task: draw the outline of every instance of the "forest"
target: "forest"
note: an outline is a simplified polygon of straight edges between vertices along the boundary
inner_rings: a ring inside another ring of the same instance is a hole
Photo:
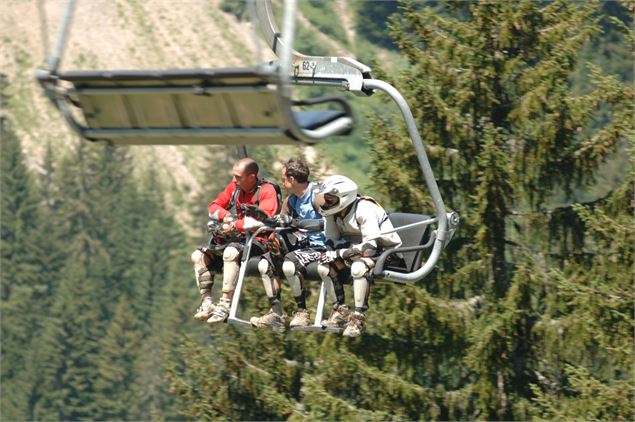
[[[0,421],[39,420],[362,420],[634,420],[634,228],[635,89],[633,85],[634,2],[519,1],[357,2],[354,14],[358,56],[373,64],[373,74],[400,89],[412,109],[446,205],[461,216],[461,225],[433,273],[413,286],[374,284],[366,334],[354,340],[331,334],[241,329],[227,324],[210,327],[191,318],[200,302],[189,255],[205,239],[206,205],[230,179],[233,150],[221,159],[217,148],[199,147],[196,173],[204,190],[193,199],[158,176],[159,164],[139,172],[131,150],[82,141],[56,148],[47,141],[41,163],[31,167],[13,114],[16,94],[9,76],[1,76],[0,114],[0,326],[1,330]],[[380,97],[378,106],[361,108],[367,115],[365,127],[352,143],[331,142],[316,150],[319,158],[334,163],[328,170],[313,162],[316,178],[337,171],[356,179],[389,210],[429,214],[434,210],[405,127],[390,114],[376,111],[392,107],[388,97]],[[306,0],[300,6],[313,25],[343,43],[350,42],[337,26],[327,29],[334,13],[328,1]],[[275,162],[309,155],[303,148],[254,148],[254,157],[263,163],[263,175],[281,180]],[[265,313],[268,305],[259,279],[249,278],[239,312],[249,316]],[[320,47],[299,27],[300,50]],[[243,15],[242,2],[223,1],[224,12]],[[281,295],[288,314],[294,307],[291,291],[285,285]],[[377,45],[400,62],[392,65],[372,52]],[[315,307],[319,285],[314,283],[308,303]],[[222,284],[218,276],[213,289],[217,298]]]

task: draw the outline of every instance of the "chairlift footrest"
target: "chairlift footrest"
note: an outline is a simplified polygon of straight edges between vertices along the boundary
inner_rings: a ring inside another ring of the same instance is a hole
[[[226,320],[228,324],[236,325],[242,327],[246,327],[253,328],[252,324],[249,321],[243,320],[239,318],[234,318],[230,317]]]
[[[331,333],[336,333],[341,334],[343,330],[342,328],[331,327],[327,328],[320,325],[312,325],[308,326],[301,326],[291,327],[290,330],[293,331],[316,332]]]

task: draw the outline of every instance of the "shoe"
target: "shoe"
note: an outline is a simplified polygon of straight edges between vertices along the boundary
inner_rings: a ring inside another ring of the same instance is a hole
[[[214,308],[210,317],[205,321],[209,324],[215,324],[220,323],[226,321],[229,315],[229,309],[231,305],[231,302],[223,299],[222,298]]]
[[[293,318],[288,326],[292,327],[307,326],[311,325],[310,316],[310,312],[306,309],[298,309],[293,312]]]
[[[339,305],[330,312],[329,319],[321,321],[321,325],[326,328],[344,328],[348,322],[350,314],[349,306],[343,305]]]
[[[342,335],[349,337],[357,337],[361,335],[365,330],[366,323],[364,313],[354,312],[351,316],[349,321]]]
[[[214,305],[211,297],[207,297],[202,300],[201,306],[200,306],[194,316],[194,319],[198,320],[203,321],[207,320],[211,315],[214,309]]]
[[[273,331],[280,332],[284,332],[286,329],[286,315],[279,315],[274,312],[271,309],[268,313],[261,317],[254,317],[250,318],[250,322],[254,327],[258,328],[262,328],[271,327]]]

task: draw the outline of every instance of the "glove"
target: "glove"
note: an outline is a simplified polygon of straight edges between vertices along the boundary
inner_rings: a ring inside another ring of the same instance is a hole
[[[277,226],[286,227],[290,226],[293,221],[292,217],[290,215],[286,214],[278,214],[271,218],[271,219],[275,224]]]
[[[225,223],[222,224],[222,230],[224,233],[228,233],[235,230],[235,222],[233,221]]]
[[[258,228],[264,225],[264,223],[255,219],[251,217],[244,217],[243,222],[243,229],[246,231],[253,230]]]
[[[320,259],[320,263],[328,263],[332,262],[337,259],[348,260],[353,257],[360,254],[353,249],[339,249],[334,251],[328,250],[323,253]]]
[[[217,232],[218,229],[221,224],[219,221],[215,220],[209,220],[207,224],[207,229],[208,233],[212,233]]]
[[[355,256],[360,254],[351,248],[347,248],[349,249],[339,249],[336,251],[341,259],[346,260],[350,259]]]
[[[330,251],[330,250],[322,253],[320,257],[320,263],[325,264],[333,262],[334,260],[338,258],[337,251]]]

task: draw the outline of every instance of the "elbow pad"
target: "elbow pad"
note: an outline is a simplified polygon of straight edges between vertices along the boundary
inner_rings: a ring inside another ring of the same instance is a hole
[[[361,250],[361,255],[364,257],[372,257],[376,255],[377,251],[377,247],[374,245],[370,243],[366,243],[362,245]]]
[[[292,222],[292,226],[312,232],[320,232],[324,230],[324,220],[300,220],[296,219]]]

